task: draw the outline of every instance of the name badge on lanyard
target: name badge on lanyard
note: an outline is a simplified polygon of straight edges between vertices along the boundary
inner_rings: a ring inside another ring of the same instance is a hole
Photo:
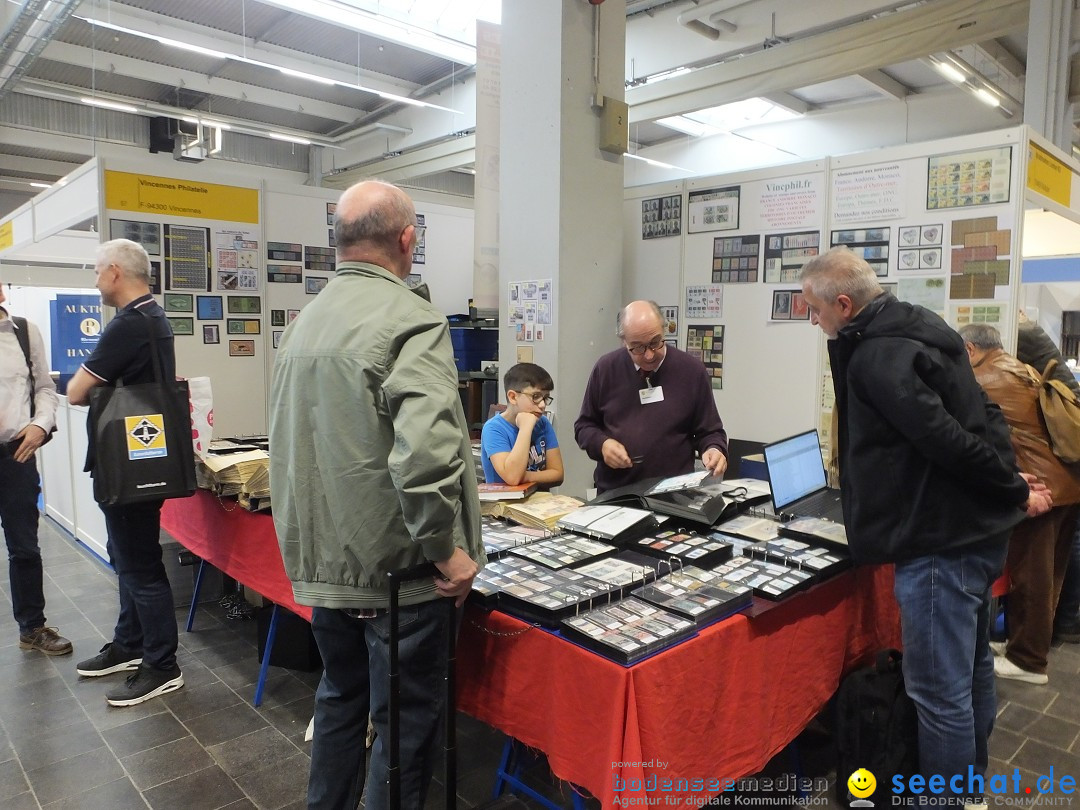
[[[639,398],[642,405],[652,404],[664,401],[663,386],[656,386],[654,387],[648,387],[639,390]]]

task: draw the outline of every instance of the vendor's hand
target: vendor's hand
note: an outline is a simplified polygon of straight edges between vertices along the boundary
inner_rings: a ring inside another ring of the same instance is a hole
[[[540,414],[521,411],[515,416],[515,423],[520,431],[524,431],[527,435],[531,435],[532,431],[539,420]]]
[[[13,441],[21,439],[21,443],[14,454],[14,460],[20,463],[24,463],[30,459],[45,440],[47,434],[41,427],[32,424],[27,426],[14,437]]]
[[[719,477],[723,475],[727,468],[727,458],[718,448],[712,447],[705,451],[701,458],[704,465],[711,473],[715,477]]]
[[[1022,507],[1029,517],[1035,517],[1047,513],[1053,506],[1052,496],[1047,486],[1038,479],[1035,475],[1027,473],[1020,473],[1021,477],[1029,484],[1029,497]]]
[[[602,446],[602,458],[606,466],[613,469],[623,469],[630,468],[633,464],[630,457],[625,448],[620,442],[612,438],[605,440]]]
[[[473,581],[478,571],[478,566],[461,548],[455,548],[453,555],[446,560],[434,563],[443,576],[434,578],[435,585],[440,596],[455,598],[455,604],[459,607],[463,604],[471,589]]]

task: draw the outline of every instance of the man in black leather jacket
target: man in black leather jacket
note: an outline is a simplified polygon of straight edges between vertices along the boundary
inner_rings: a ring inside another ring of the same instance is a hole
[[[895,594],[901,611],[906,689],[918,707],[920,770],[925,776],[963,774],[966,789],[969,766],[982,775],[988,763],[987,741],[995,715],[994,673],[988,644],[990,587],[1002,570],[1010,529],[1026,516],[1050,509],[1045,487],[1032,489],[1016,468],[1007,427],[998,408],[987,399],[976,382],[960,336],[935,314],[884,293],[868,263],[846,248],[837,248],[808,262],[800,277],[812,319],[828,336],[838,422],[839,469],[846,528],[852,557],[859,563],[895,563]]]

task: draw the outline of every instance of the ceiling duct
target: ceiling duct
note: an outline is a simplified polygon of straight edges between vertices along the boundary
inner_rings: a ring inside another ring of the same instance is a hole
[[[26,0],[0,37],[0,99],[4,98],[25,74],[78,4],[80,0]]]
[[[708,3],[689,10],[681,14],[677,18],[678,23],[690,30],[712,40],[718,40],[722,34],[731,34],[737,31],[738,26],[726,19],[723,14],[747,3],[743,2],[731,2],[731,0],[721,0],[721,2]]]

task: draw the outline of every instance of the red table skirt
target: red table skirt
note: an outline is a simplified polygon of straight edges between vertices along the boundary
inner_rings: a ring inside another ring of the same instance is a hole
[[[198,490],[191,498],[166,500],[162,512],[162,527],[186,548],[237,581],[253,589],[263,596],[310,621],[312,608],[297,604],[294,600],[291,585],[285,573],[272,519],[269,514],[250,512],[240,507],[234,499],[219,499],[207,490]]]
[[[606,807],[659,802],[665,806],[700,806],[700,799],[722,791],[724,782],[757,772],[818,714],[836,689],[843,674],[867,661],[879,648],[900,646],[899,614],[892,592],[892,566],[855,568],[752,619],[739,614],[702,630],[700,635],[627,669],[560,638],[499,612],[468,611],[461,631],[458,660],[460,709],[547,754],[554,775],[589,790]]]

